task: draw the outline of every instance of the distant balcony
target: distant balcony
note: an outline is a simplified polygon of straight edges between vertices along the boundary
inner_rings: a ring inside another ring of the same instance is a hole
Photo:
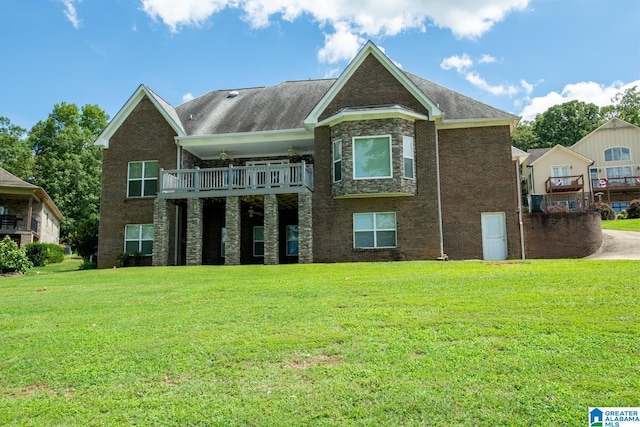
[[[305,191],[313,190],[313,165],[302,163],[281,164],[250,166],[231,166],[224,168],[160,170],[160,185],[159,198],[221,197],[245,195],[297,193]]]
[[[31,218],[31,222],[28,226],[24,217],[16,215],[0,215],[0,229],[3,233],[20,232],[32,232],[37,234],[38,230],[38,223],[35,218]]]
[[[545,183],[546,193],[550,194],[551,193],[576,192],[584,190],[584,175],[577,175],[575,176],[571,176],[549,177]]]
[[[611,191],[620,191],[633,190],[640,189],[640,176],[633,176],[635,177],[609,178],[592,179],[592,187],[595,191],[597,189]]]

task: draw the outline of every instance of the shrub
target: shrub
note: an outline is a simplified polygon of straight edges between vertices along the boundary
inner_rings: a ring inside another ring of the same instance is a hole
[[[24,273],[33,266],[27,257],[25,251],[19,247],[9,236],[6,236],[0,243],[0,273],[4,274],[7,273]]]
[[[627,218],[640,218],[640,199],[636,199],[631,201],[628,205],[626,210],[627,216]]]
[[[85,270],[96,269],[97,267],[96,263],[94,262],[89,261],[85,261],[80,265],[79,270]]]
[[[123,252],[118,255],[116,262],[116,267],[121,268],[121,267],[140,266],[144,257],[144,256],[141,252],[131,253]]]
[[[62,248],[58,245],[50,243],[43,243],[36,242],[25,245],[25,252],[28,258],[33,265],[34,266],[44,266],[48,264],[62,262],[64,259],[64,254]]]
[[[47,250],[44,244],[38,243],[30,243],[24,246],[24,250],[27,257],[34,267],[41,267],[46,265],[47,254]]]
[[[569,213],[570,211],[569,207],[567,205],[561,204],[555,204],[547,207],[546,210],[549,213]]]
[[[615,220],[616,218],[616,214],[613,208],[609,205],[603,202],[596,202],[594,206],[596,211],[600,213],[602,221],[603,220]]]

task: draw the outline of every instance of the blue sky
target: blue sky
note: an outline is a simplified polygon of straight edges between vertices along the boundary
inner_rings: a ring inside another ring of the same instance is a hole
[[[640,85],[640,1],[634,0],[264,0],[8,0],[0,3],[0,49],[3,59],[0,69],[0,115],[27,129],[48,116],[55,103],[96,104],[113,117],[142,82],[175,106],[212,90],[274,85],[282,81],[336,77],[367,40],[375,41],[402,69],[529,120],[552,105],[575,99],[608,106],[613,95],[633,85]]]

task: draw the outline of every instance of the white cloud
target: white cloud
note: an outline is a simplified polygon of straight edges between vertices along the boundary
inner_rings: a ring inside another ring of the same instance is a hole
[[[182,98],[183,103],[185,103],[194,99],[195,98],[193,94],[191,93],[187,93],[183,95]]]
[[[492,63],[496,62],[496,58],[488,54],[483,54],[478,62],[479,63]]]
[[[441,63],[441,68],[446,70],[455,69],[460,73],[462,73],[467,69],[473,66],[473,62],[469,56],[469,55],[465,53],[461,57],[456,55],[444,59]]]
[[[611,100],[616,94],[634,86],[640,86],[640,79],[626,84],[619,82],[615,82],[609,86],[605,86],[594,82],[580,82],[566,85],[560,93],[553,91],[543,96],[533,98],[529,102],[522,110],[520,114],[524,120],[531,120],[535,119],[536,115],[543,113],[549,108],[554,105],[560,104],[574,100],[578,100],[588,103],[593,103],[600,107],[613,104]]]
[[[66,7],[64,12],[65,16],[71,23],[75,29],[79,28],[81,21],[79,18],[74,4],[75,0],[61,0],[61,3]],[[80,1],[82,0],[78,0],[78,2]]]
[[[491,85],[475,71],[465,73],[465,79],[469,82],[475,86],[492,94],[497,96],[504,95],[512,96],[518,93],[519,89],[514,86],[509,84],[503,85]]]
[[[325,35],[325,44],[318,52],[319,60],[330,63],[351,59],[364,40],[397,35],[402,32],[411,30],[424,31],[429,24],[448,29],[458,38],[477,39],[512,12],[525,10],[531,0],[469,0],[453,2],[445,2],[441,0],[363,0],[355,1],[333,0],[193,0],[141,0],[143,9],[152,19],[162,21],[174,33],[183,27],[202,24],[214,14],[226,8],[236,8],[244,11],[244,19],[254,28],[261,28],[269,25],[274,16],[286,21],[292,21],[306,14],[322,28],[333,27],[334,33]],[[358,48],[354,48],[355,41],[360,41]],[[341,45],[341,41],[348,42],[346,46]]]
[[[522,79],[521,78],[520,83],[525,92],[527,96],[531,95],[535,86],[534,84],[531,84],[526,81],[527,80]]]

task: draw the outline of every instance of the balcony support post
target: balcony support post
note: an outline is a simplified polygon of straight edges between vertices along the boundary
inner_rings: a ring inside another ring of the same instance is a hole
[[[152,266],[165,266],[169,265],[169,240],[170,232],[169,209],[169,201],[166,199],[156,198],[154,201],[154,213],[153,220],[154,238],[153,245]]]
[[[278,213],[278,207],[277,196],[274,194],[265,194],[264,199],[264,264],[270,265],[279,264],[279,236]]]
[[[312,192],[308,191],[298,194],[298,263],[313,263],[313,238],[312,215]]]
[[[187,212],[187,224],[186,247],[186,265],[202,265],[203,229],[203,200],[199,198],[188,199]]]
[[[231,196],[226,198],[225,218],[226,237],[225,248],[225,265],[240,265],[241,261],[241,228],[240,197],[236,196]]]

